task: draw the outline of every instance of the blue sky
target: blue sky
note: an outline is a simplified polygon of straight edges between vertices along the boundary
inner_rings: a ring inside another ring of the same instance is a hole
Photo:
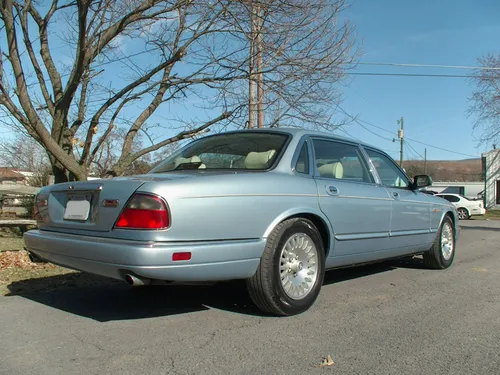
[[[496,0],[448,0],[411,2],[388,0],[383,1],[355,0],[345,14],[355,25],[357,38],[364,52],[360,62],[427,64],[477,66],[476,58],[486,54],[500,52],[500,2]],[[473,119],[467,117],[468,98],[474,88],[467,78],[408,77],[391,76],[349,76],[345,90],[345,100],[342,106],[349,114],[358,115],[360,119],[392,132],[393,134],[363,123],[370,131],[364,129],[356,123],[349,124],[345,129],[351,135],[390,151],[393,156],[398,157],[399,143],[393,143],[389,140],[397,135],[398,119],[404,116],[405,137],[472,156],[477,156],[490,149],[491,145],[478,146],[472,129]],[[465,75],[472,71],[460,69],[418,68],[360,65],[354,70],[359,72],[400,73],[451,74]],[[409,144],[422,156],[427,146],[427,159],[461,159],[469,156],[447,152],[408,140]],[[415,152],[410,149],[409,157],[416,158]]]
[[[427,147],[427,159],[460,159],[477,156],[490,149],[493,145],[483,145],[479,147],[472,130],[473,118],[467,118],[468,99],[474,88],[467,78],[410,77],[392,76],[360,76],[350,75],[344,82],[344,101],[340,107],[351,115],[357,115],[362,125],[353,122],[344,127],[345,133],[386,150],[395,158],[399,158],[399,143],[391,140],[397,137],[398,119],[403,116],[407,143],[405,158],[420,158]],[[394,63],[456,65],[475,66],[477,58],[486,54],[500,52],[500,0],[446,0],[413,2],[389,0],[380,1],[366,0],[347,0],[351,5],[343,14],[355,27],[356,42],[363,52],[360,63]],[[194,107],[206,104],[201,98],[191,97],[184,100],[173,108],[168,105],[157,111],[150,122],[159,122],[170,128],[174,117],[197,119],[201,121],[214,116],[209,111]],[[369,65],[360,65],[351,72],[390,73],[452,74],[465,75],[472,71],[460,69],[416,68]],[[58,40],[61,30],[52,29],[51,40],[57,64],[72,61],[71,53],[59,47]],[[126,37],[117,42],[124,51],[144,48],[143,41]],[[116,82],[122,79],[113,65],[104,65],[103,77]],[[123,112],[134,118],[142,108],[139,104]],[[179,129],[159,130],[158,137],[174,135]],[[142,65],[152,62],[141,56],[136,61]],[[447,152],[438,148],[455,151]]]

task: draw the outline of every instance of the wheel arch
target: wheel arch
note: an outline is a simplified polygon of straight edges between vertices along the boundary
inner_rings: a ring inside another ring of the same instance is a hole
[[[449,217],[451,220],[453,224],[453,228],[455,233],[455,239],[457,238],[458,234],[457,226],[458,226],[459,219],[457,213],[452,211],[453,210],[448,210],[444,211],[440,221],[439,228],[441,227],[446,217]]]
[[[325,251],[325,256],[328,256],[333,247],[333,230],[328,219],[320,212],[307,208],[302,209],[296,209],[287,211],[278,216],[268,227],[263,237],[267,238],[275,227],[283,221],[293,218],[304,218],[310,220],[316,227],[322,239]]]

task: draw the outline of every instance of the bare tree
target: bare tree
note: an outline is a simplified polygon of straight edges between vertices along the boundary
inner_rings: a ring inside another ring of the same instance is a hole
[[[479,140],[481,144],[497,143],[500,138],[500,54],[494,55],[489,53],[489,55],[479,58],[478,61],[482,68],[475,71],[472,75],[472,80],[476,87],[470,99],[471,104],[468,110],[468,114],[476,118],[474,129],[482,131]]]
[[[345,23],[339,24],[339,14],[345,6],[344,0],[293,1],[271,0],[261,1],[131,0],[53,0],[44,4],[30,0],[3,0],[0,8],[1,32],[5,35],[0,62],[0,106],[6,115],[0,121],[12,127],[22,129],[47,150],[56,181],[81,180],[98,164],[118,175],[125,173],[134,162],[173,143],[196,136],[208,128],[220,129],[242,126],[248,110],[248,79],[258,77],[263,109],[277,114],[270,125],[330,126],[333,112],[331,103],[339,100],[339,91],[335,86],[343,76],[345,66],[352,62],[350,27]],[[251,17],[252,5],[256,2],[258,6],[259,57],[249,55],[249,44],[253,37]],[[248,71],[250,57],[262,62],[259,70]],[[119,128],[124,136],[119,148],[112,139]],[[140,132],[148,141],[137,147]]]
[[[50,173],[50,165],[49,160],[45,151],[34,139],[24,134],[19,134],[10,140],[3,140],[0,144],[0,165],[22,171],[32,172],[32,174],[27,180],[28,184],[32,186],[42,186],[47,184]]]

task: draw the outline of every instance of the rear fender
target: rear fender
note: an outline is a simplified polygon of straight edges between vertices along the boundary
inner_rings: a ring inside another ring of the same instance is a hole
[[[329,249],[326,249],[326,256],[333,250],[334,246],[334,231],[329,221],[325,215],[321,211],[308,207],[298,207],[296,208],[290,209],[282,213],[274,219],[271,223],[267,228],[263,236],[265,238],[267,238],[275,227],[280,223],[291,217],[295,217],[303,215],[313,215],[319,217],[324,223],[327,228],[328,232],[329,244]]]

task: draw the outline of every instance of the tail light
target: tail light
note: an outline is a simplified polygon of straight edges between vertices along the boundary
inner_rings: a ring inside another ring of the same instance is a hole
[[[164,229],[169,227],[170,222],[168,209],[164,201],[159,197],[147,194],[136,193],[128,203],[122,212],[115,225],[116,228],[135,229]]]
[[[44,221],[44,218],[41,212],[42,210],[46,210],[48,202],[47,199],[40,199],[39,201],[38,197],[35,197],[34,201],[33,210],[33,219],[40,223]]]

